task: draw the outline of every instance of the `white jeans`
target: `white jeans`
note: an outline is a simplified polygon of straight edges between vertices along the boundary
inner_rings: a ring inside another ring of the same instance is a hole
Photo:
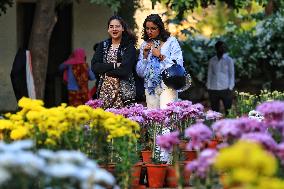
[[[159,108],[163,109],[166,108],[166,105],[171,102],[177,101],[178,97],[178,94],[176,90],[169,88],[163,83],[162,84],[162,89],[161,87],[157,87],[155,90],[155,94],[151,94],[151,96],[146,89],[145,91],[146,97],[147,108],[153,109],[155,108]]]
[[[151,109],[158,108],[164,109],[165,108],[166,108],[168,103],[172,102],[177,101],[178,97],[178,94],[176,90],[169,88],[162,83],[162,89],[161,87],[157,87],[155,90],[155,94],[154,95],[150,95],[145,89],[147,108]],[[168,163],[172,162],[171,161],[169,152],[161,148],[157,145],[155,146],[156,150],[160,150],[160,159],[161,161],[165,161]],[[163,128],[162,133],[163,134],[169,133],[170,131],[169,129],[165,128]]]

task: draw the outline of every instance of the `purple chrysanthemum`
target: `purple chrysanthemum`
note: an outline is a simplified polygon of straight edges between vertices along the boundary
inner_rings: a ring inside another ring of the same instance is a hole
[[[241,117],[243,118],[235,119],[226,119],[220,120],[214,123],[212,126],[213,131],[215,132],[217,136],[222,136],[225,140],[232,139],[236,139],[240,137],[241,137],[241,135],[245,133],[256,132],[265,132],[267,128],[264,123],[258,121],[253,119],[250,119],[246,117]]]
[[[195,173],[198,176],[202,178],[205,178],[210,169],[209,170],[210,166],[215,162],[216,155],[219,153],[216,150],[212,149],[206,149],[202,151],[196,160],[190,162],[186,165],[186,169],[190,171]]]
[[[274,140],[270,134],[266,133],[254,132],[256,133],[249,133],[242,135],[241,139],[245,140],[249,140],[257,142],[263,145],[267,150],[271,152],[275,152],[277,149],[277,144],[275,140]]]
[[[166,121],[167,116],[165,110],[161,109],[147,109],[149,110],[145,110],[143,114],[144,118],[146,121],[150,121],[151,123],[151,121],[159,123],[164,123],[165,119]]]
[[[173,131],[175,132],[165,133],[167,134],[157,136],[157,145],[159,145],[159,146],[167,151],[171,151],[172,150],[174,145],[178,144],[180,141],[178,137],[179,137],[179,132],[177,131]]]
[[[190,139],[190,141],[187,146],[187,149],[191,150],[194,149],[199,149],[203,146],[204,142],[205,142],[211,139],[212,137],[212,131],[209,129],[210,128],[202,123],[196,123],[185,130],[185,137],[191,138]]]
[[[207,111],[205,117],[206,115],[206,120],[218,120],[222,118],[223,117],[222,113],[217,112],[212,110],[209,110]]]
[[[264,115],[265,119],[265,121],[269,122],[282,121],[284,118],[284,102],[282,101],[268,101],[261,104],[256,107],[256,110],[260,112]]]
[[[96,100],[90,100],[85,103],[85,105],[87,105],[95,109],[97,108],[101,108],[103,105],[103,101],[98,99],[94,99]]]
[[[145,120],[144,119],[142,116],[132,116],[127,118],[130,118],[128,119],[138,122],[139,124],[143,124]]]
[[[281,160],[281,164],[284,165],[284,142],[283,142],[279,144],[278,144],[277,148],[277,152],[276,153],[280,160]]]

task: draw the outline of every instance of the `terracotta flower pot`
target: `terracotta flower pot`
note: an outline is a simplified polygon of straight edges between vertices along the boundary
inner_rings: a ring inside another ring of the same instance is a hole
[[[139,162],[135,164],[132,168],[132,187],[138,186],[139,185],[140,177],[141,172],[142,162]]]
[[[184,161],[192,161],[196,159],[197,157],[197,152],[193,150],[182,150],[182,154],[184,158]]]
[[[178,185],[178,179],[176,175],[175,169],[174,169],[173,165],[169,165],[167,168],[167,171],[165,181],[165,186],[171,188],[176,188]],[[189,180],[191,175],[190,171],[186,170],[186,165],[188,162],[189,161],[179,162],[180,170],[180,175],[182,178],[183,187],[184,186],[189,186]]]
[[[165,185],[165,186],[170,188],[174,188],[178,186],[178,178],[177,178],[175,170],[173,165],[168,165],[166,172]]]
[[[182,171],[183,181],[183,186],[189,186],[189,182],[191,174],[191,173],[190,171],[186,169],[186,164],[190,162],[191,161],[183,161],[185,162],[181,162],[180,165]]]
[[[148,183],[150,188],[159,188],[163,187],[166,174],[166,169],[168,165],[164,164],[148,164],[146,165],[147,169],[148,179]]]
[[[152,151],[147,150],[145,151],[141,151],[142,159],[143,162],[147,162],[148,163],[152,162],[152,156],[151,158],[152,154]]]
[[[187,140],[180,140],[180,143],[177,145],[179,145],[179,149],[182,150],[186,150]]]
[[[105,165],[100,165],[101,168],[105,169],[113,175],[114,175],[115,171],[115,168],[116,164],[114,163],[108,163]]]
[[[218,144],[218,140],[217,139],[213,139],[209,141],[208,144],[208,148],[215,149],[216,149],[216,148]]]

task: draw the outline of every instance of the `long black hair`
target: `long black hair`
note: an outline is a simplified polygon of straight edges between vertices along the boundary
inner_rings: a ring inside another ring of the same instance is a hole
[[[148,41],[149,40],[149,36],[147,35],[146,28],[146,24],[147,22],[151,22],[155,24],[155,26],[156,24],[159,30],[159,34],[157,38],[158,39],[159,39],[164,42],[168,39],[169,36],[170,38],[170,33],[166,30],[163,22],[161,18],[158,14],[150,14],[152,15],[148,15],[145,20],[143,24],[143,34],[142,38],[144,41]]]
[[[118,15],[114,15],[110,17],[107,24],[107,27],[109,27],[110,22],[113,20],[118,20],[122,26],[124,30],[122,33],[122,38],[121,43],[122,47],[124,45],[130,44],[128,43],[133,43],[135,46],[137,39],[137,38],[133,31],[129,28],[128,24],[119,16]]]

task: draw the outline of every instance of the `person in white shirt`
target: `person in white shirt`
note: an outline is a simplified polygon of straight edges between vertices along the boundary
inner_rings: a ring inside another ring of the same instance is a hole
[[[168,87],[163,83],[161,73],[166,69],[172,66],[175,62],[183,67],[183,58],[181,49],[179,43],[175,37],[171,36],[169,32],[165,30],[164,24],[161,18],[158,14],[150,14],[145,20],[143,24],[144,29],[143,33],[143,37],[144,41],[140,48],[140,52],[136,69],[138,76],[144,78],[144,83],[146,99],[147,107],[150,108],[165,108],[168,103],[176,101],[178,99],[178,95],[177,91]]]
[[[222,101],[225,109],[225,114],[228,114],[228,111],[231,107],[233,98],[233,94],[232,91],[234,87],[235,83],[234,66],[234,62],[232,58],[226,53],[226,46],[224,42],[222,41],[218,41],[215,45],[216,52],[216,56],[212,57],[209,62],[207,80],[207,87],[209,95],[209,98],[212,110],[219,112],[220,112],[220,100]]]

